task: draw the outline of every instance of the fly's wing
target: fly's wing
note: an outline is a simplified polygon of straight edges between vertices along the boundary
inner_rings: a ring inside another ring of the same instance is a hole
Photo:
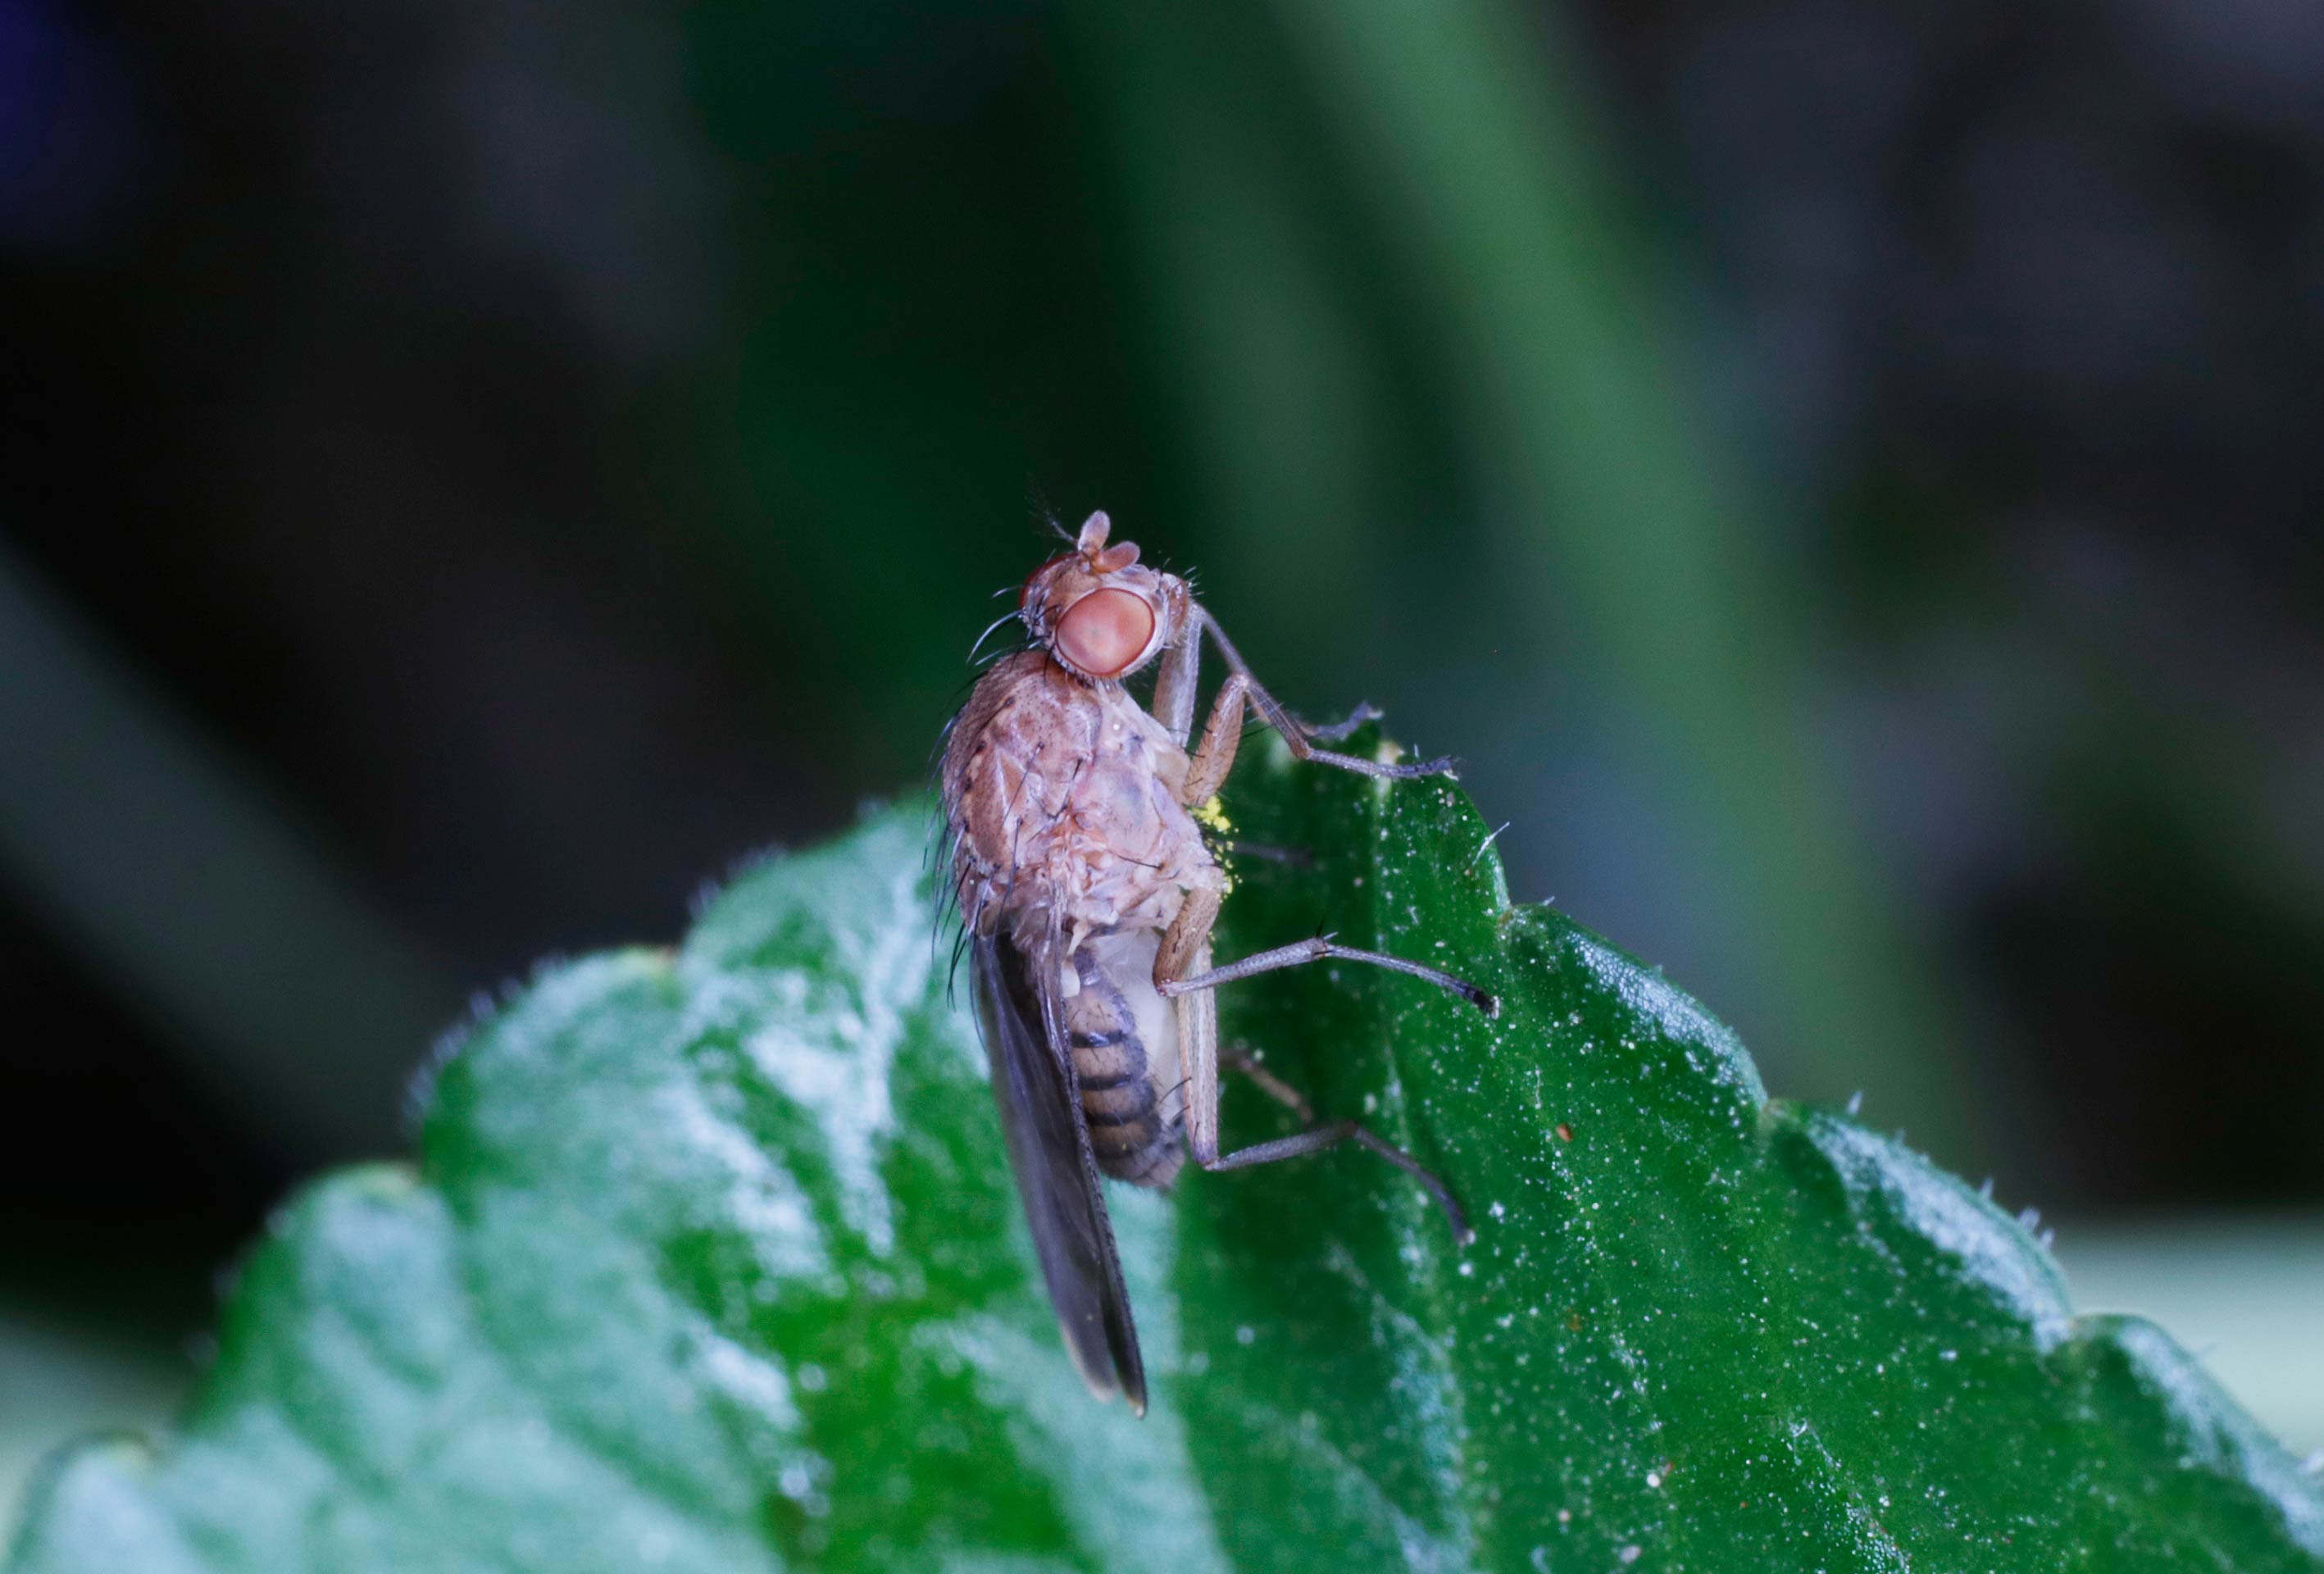
[[[1121,1392],[1136,1414],[1144,1414],[1148,1394],[1134,1324],[1064,1032],[1056,984],[1059,959],[1052,943],[1030,958],[1004,935],[976,937],[973,956],[978,1015],[1013,1172],[1066,1348],[1091,1390],[1102,1399]]]

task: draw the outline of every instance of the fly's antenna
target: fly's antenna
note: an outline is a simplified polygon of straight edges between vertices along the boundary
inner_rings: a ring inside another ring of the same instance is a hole
[[[1069,543],[1076,540],[1074,533],[1065,528],[1038,478],[1028,476],[1026,485],[1027,502],[1038,525],[1046,526],[1048,532]]]

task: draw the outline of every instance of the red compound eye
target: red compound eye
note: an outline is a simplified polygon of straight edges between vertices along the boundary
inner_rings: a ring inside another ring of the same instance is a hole
[[[1130,592],[1111,588],[1093,591],[1076,602],[1058,625],[1055,637],[1057,650],[1072,666],[1094,677],[1111,678],[1131,667],[1144,652],[1155,631],[1155,613],[1147,600]]]

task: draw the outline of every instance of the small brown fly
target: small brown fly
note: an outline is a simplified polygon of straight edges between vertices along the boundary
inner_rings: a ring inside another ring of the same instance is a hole
[[[1188,1153],[1205,1170],[1234,1169],[1298,1156],[1353,1140],[1413,1176],[1434,1195],[1464,1243],[1469,1231],[1451,1191],[1410,1156],[1351,1119],[1316,1124],[1300,1095],[1218,1039],[1214,987],[1270,971],[1332,958],[1372,964],[1426,980],[1496,1016],[1497,999],[1465,980],[1410,961],[1314,938],[1213,967],[1210,942],[1227,882],[1192,813],[1217,794],[1237,753],[1247,705],[1279,732],[1296,758],[1376,777],[1408,778],[1449,772],[1447,760],[1391,765],[1326,750],[1371,712],[1334,729],[1305,725],[1268,695],[1183,579],[1140,565],[1134,543],[1109,544],[1110,520],[1100,511],[1083,524],[1073,550],[1043,565],[1025,584],[1019,609],[1032,644],[994,664],[976,685],[946,741],[940,774],[954,891],[972,958],[977,1010],[1012,1167],[1065,1345],[1082,1375],[1100,1398],[1120,1393],[1142,1415],[1148,1395],[1138,1340],[1102,1189],[1101,1175],[1154,1189],[1171,1183]],[[1301,1134],[1222,1155],[1218,1072],[1222,1059],[1310,1123]],[[1191,757],[1200,649],[1207,632],[1228,669]],[[1150,713],[1139,707],[1121,681],[1160,658]]]

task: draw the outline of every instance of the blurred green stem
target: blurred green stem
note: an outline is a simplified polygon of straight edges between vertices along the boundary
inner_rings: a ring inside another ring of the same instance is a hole
[[[235,1109],[251,1110],[271,1133],[309,1158],[376,1149],[392,1137],[398,1091],[455,999],[277,807],[246,785],[38,587],[18,560],[0,550],[0,877],[34,901],[149,1016],[164,1043],[200,1052],[199,1065]]]
[[[1228,14],[1084,23],[1101,41],[1100,89],[1117,122],[1181,318],[1231,312],[1180,347],[1215,476],[1232,486],[1257,467],[1246,434],[1284,429],[1280,403],[1261,401],[1268,380],[1233,359],[1266,355],[1282,336],[1237,329],[1257,301],[1296,301],[1296,326],[1330,299],[1302,247],[1251,244],[1243,215],[1315,207],[1279,142],[1288,98],[1322,120],[1334,183],[1345,189],[1419,321],[1424,369],[1453,420],[1462,472],[1486,524],[1473,590],[1545,684],[1578,662],[1581,692],[1684,794],[1673,806],[1693,900],[1761,985],[1788,1091],[1832,1100],[1870,1086],[1880,1107],[1911,1111],[1914,1137],[1954,1164],[1978,1164],[2002,1145],[1960,1029],[1947,1019],[1904,910],[1883,895],[1836,784],[1815,767],[1801,686],[1812,601],[1720,456],[1674,371],[1668,293],[1614,195],[1598,150],[1541,36],[1489,0],[1415,6],[1383,0],[1286,0],[1278,11],[1293,84],[1254,82],[1243,51],[1217,46],[1250,23]],[[1200,282],[1224,275],[1235,288],[1213,293]],[[1279,502],[1277,517],[1314,517]]]
[[[1663,272],[1635,241],[1549,45],[1559,36],[1488,0],[1414,7],[1384,0],[1283,0],[1286,31],[1304,51],[1349,166],[1346,185],[1368,197],[1440,336],[1442,388],[1476,436],[1470,459],[1489,493],[1485,515],[1511,583],[1563,589],[1556,603],[1620,712],[1644,717],[1693,791],[1685,805],[1714,861],[1706,871],[1733,923],[1750,925],[1784,1017],[1803,1040],[1784,1047],[1807,1095],[1829,1097],[1877,1080],[1881,1102],[1914,1110],[1920,1141],[1958,1164],[1981,1150],[1970,1091],[1952,1073],[1964,1058],[1897,904],[1883,898],[1835,785],[1815,769],[1804,723],[1800,638],[1811,616],[1770,548],[1777,538],[1728,470],[1675,373]]]

